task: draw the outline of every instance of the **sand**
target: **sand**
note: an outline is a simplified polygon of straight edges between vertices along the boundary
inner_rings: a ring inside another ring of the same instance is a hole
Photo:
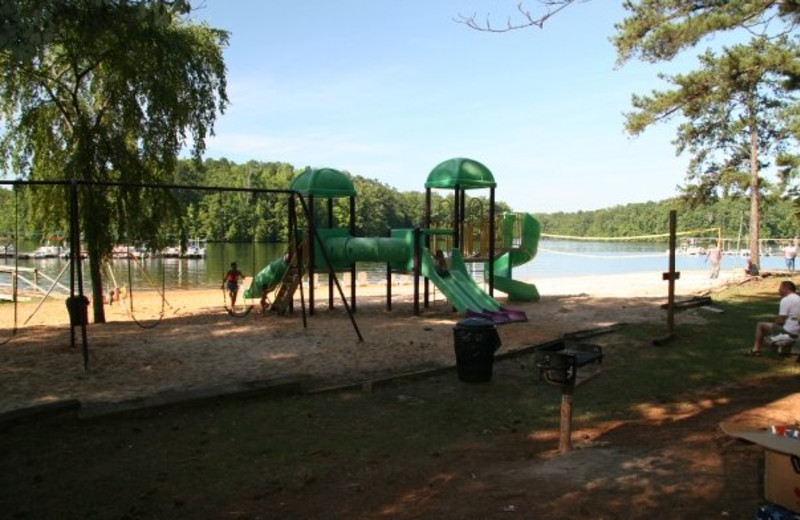
[[[283,317],[256,309],[244,317],[232,317],[224,310],[221,290],[168,291],[161,319],[161,299],[156,293],[135,292],[133,300],[135,322],[122,305],[105,306],[107,323],[87,326],[89,368],[85,371],[80,328],[76,328],[76,348],[71,347],[69,321],[63,297],[48,299],[32,316],[38,300],[17,305],[18,332],[13,337],[14,305],[7,303],[0,305],[0,341],[12,337],[0,350],[0,413],[66,399],[78,399],[86,409],[117,404],[122,407],[137,399],[248,382],[298,380],[311,390],[454,365],[453,326],[465,317],[454,312],[440,294],[420,316],[413,316],[411,284],[395,285],[392,311],[386,311],[384,284],[359,287],[355,322],[364,340],[359,342],[356,330],[338,297],[328,310],[326,288],[318,288],[315,315],[307,317],[305,328],[299,302],[294,313]],[[618,323],[665,322],[665,313],[659,306],[666,301],[667,285],[659,271],[633,274],[536,279],[542,299],[534,303],[507,303],[511,307],[526,311],[530,321],[499,326],[503,353],[559,338],[565,333],[598,328]],[[710,280],[706,271],[684,271],[675,288],[680,298],[709,292],[742,279],[741,270],[723,272],[718,280]],[[680,313],[679,322],[704,320],[698,313]]]

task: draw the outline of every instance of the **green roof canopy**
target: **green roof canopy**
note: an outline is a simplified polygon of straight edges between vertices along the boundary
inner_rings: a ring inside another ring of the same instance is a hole
[[[490,188],[496,187],[496,183],[490,170],[484,165],[477,161],[465,158],[454,158],[443,162],[438,165],[431,171],[425,184],[425,188],[430,188],[453,189],[457,186],[463,189]]]
[[[318,169],[307,169],[293,180],[289,188],[299,192],[304,196],[310,196],[330,198],[347,197],[356,195],[355,189],[351,180],[346,174],[338,170],[327,168],[322,168]]]

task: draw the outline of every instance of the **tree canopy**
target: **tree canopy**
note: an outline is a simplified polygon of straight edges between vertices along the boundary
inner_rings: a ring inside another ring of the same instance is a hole
[[[225,69],[222,52],[228,37],[226,32],[187,22],[183,17],[190,8],[189,2],[160,0],[21,0],[3,4],[2,14],[15,20],[0,43],[0,161],[4,174],[39,180],[121,181],[147,184],[168,178],[176,168],[178,154],[190,141],[192,154],[199,159],[217,116],[227,106]],[[114,236],[124,231],[140,235],[160,228],[152,224],[172,215],[173,201],[160,190],[95,190],[83,191],[80,217],[92,273],[96,321],[102,321],[100,261],[111,248]],[[32,216],[43,221],[62,215],[67,199],[62,189],[36,190],[41,199],[31,207],[47,209]]]

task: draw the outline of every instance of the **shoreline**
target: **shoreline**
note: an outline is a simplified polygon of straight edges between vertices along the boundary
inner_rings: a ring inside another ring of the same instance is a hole
[[[663,280],[661,271],[643,271],[634,273],[594,275],[541,277],[523,281],[536,285],[542,299],[551,297],[584,296],[595,298],[620,298],[624,299],[647,298],[667,298],[668,284]],[[224,312],[225,298],[221,289],[194,288],[166,290],[163,305],[163,314],[165,318],[188,312],[195,314]],[[49,297],[43,304],[37,296],[27,301],[20,301],[17,306],[17,326],[23,328],[32,326],[67,325],[69,321],[63,295]],[[162,314],[162,297],[157,291],[151,289],[135,291],[132,310],[128,301],[105,305],[107,322],[127,322],[158,319]],[[715,291],[744,280],[745,276],[742,269],[728,269],[720,272],[719,279],[710,279],[707,270],[688,270],[680,272],[680,279],[675,282],[675,295],[680,298]],[[383,306],[386,301],[386,285],[379,282],[356,286],[357,305]],[[401,304],[412,302],[413,283],[408,276],[402,284],[392,284],[392,301]],[[13,328],[14,324],[14,304],[4,300],[0,306],[0,330]],[[315,308],[327,309],[328,299],[327,283],[315,286]],[[443,295],[431,284],[431,298],[433,302],[445,302]],[[245,306],[254,306],[253,312],[260,311],[258,299],[248,299]],[[341,306],[339,295],[334,287],[334,306]],[[506,294],[496,291],[495,296],[502,302],[506,302]],[[350,285],[341,285],[345,296],[350,298]],[[308,293],[306,284],[304,297],[308,305]],[[295,301],[300,302],[300,291],[296,292]],[[240,299],[236,307],[244,308]],[[511,307],[519,302],[509,301]],[[92,313],[89,309],[90,323]]]

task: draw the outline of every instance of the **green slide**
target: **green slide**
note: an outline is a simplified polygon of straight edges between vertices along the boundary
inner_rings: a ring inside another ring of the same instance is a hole
[[[278,286],[282,281],[289,267],[288,263],[282,257],[273,261],[266,267],[254,276],[253,280],[249,288],[244,291],[244,298],[252,299],[253,298],[260,298],[262,293],[263,289],[272,289]]]
[[[435,268],[436,264],[434,257],[427,250],[422,256],[421,268],[422,274],[433,282],[458,312],[463,313],[471,317],[482,317],[497,323],[506,323],[516,321],[526,321],[527,317],[524,312],[504,308],[481,288],[468,273],[462,257],[460,251],[452,250],[452,263],[446,276],[442,276]]]
[[[512,279],[512,268],[526,263],[533,259],[537,253],[541,230],[540,224],[532,215],[525,213],[520,215],[510,214],[505,215],[502,228],[503,242],[510,250],[495,260],[494,265],[494,287],[508,295],[510,301],[538,301],[541,297],[535,285]],[[519,245],[514,245],[513,234],[515,222],[519,219],[520,229]],[[488,277],[488,269],[484,271]]]

